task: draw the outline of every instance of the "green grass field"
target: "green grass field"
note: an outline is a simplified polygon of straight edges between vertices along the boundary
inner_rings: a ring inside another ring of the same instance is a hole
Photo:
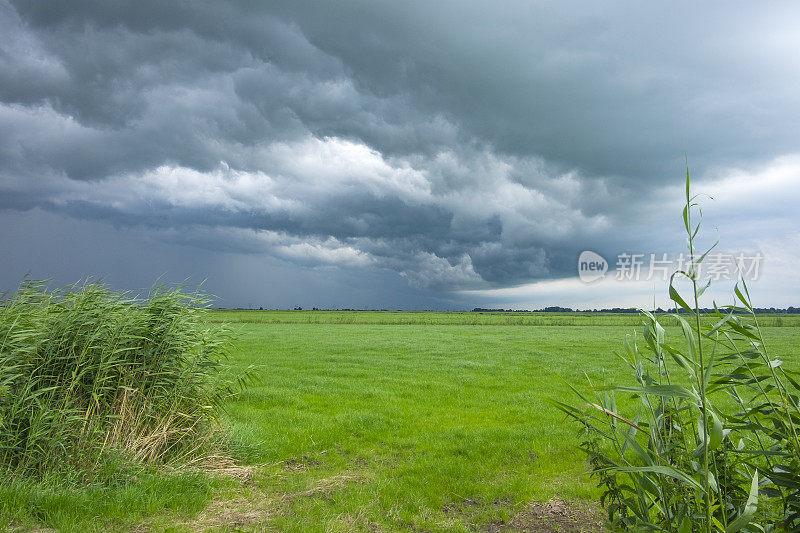
[[[535,502],[560,499],[589,517],[597,493],[584,473],[587,467],[577,445],[576,426],[540,398],[546,396],[571,402],[575,400],[560,378],[580,386],[588,375],[595,383],[626,382],[626,366],[613,355],[638,322],[636,316],[575,314],[555,315],[529,314],[213,311],[210,320],[228,322],[237,339],[233,359],[237,368],[258,365],[260,382],[229,403],[223,424],[236,467],[224,464],[216,471],[140,472],[125,483],[85,487],[60,479],[36,484],[0,483],[0,525],[26,529],[45,526],[75,531],[140,528],[187,530],[205,529],[301,531],[497,530]],[[794,317],[764,317],[765,335],[773,354],[795,369],[799,367],[800,322]]]
[[[366,324],[389,325],[495,325],[518,326],[635,326],[642,324],[638,313],[625,314],[580,312],[564,313],[524,312],[443,312],[417,311],[291,311],[269,310],[265,311],[247,310],[215,310],[210,314],[209,321],[223,323],[273,324]],[[759,316],[759,322],[766,327],[800,327],[800,315],[767,314]]]

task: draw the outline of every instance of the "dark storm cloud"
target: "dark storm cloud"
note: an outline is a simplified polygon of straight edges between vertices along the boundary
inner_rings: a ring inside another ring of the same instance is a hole
[[[350,2],[309,8],[311,2],[277,2],[285,19],[297,22],[312,42],[339,56],[362,84],[387,94],[405,88],[419,106],[457,116],[460,126],[505,152],[539,155],[570,168],[578,167],[588,175],[664,179],[676,154],[689,153],[726,160],[772,157],[796,149],[796,120],[800,107],[794,91],[800,75],[800,63],[791,59],[797,40],[794,30],[800,16],[792,3],[772,3],[769,8],[749,3],[708,3],[702,6],[681,2],[656,6],[634,2],[543,2],[509,1],[496,4],[477,2]],[[368,30],[353,31],[356,24]]]
[[[622,234],[617,229],[635,219],[645,227],[679,176],[685,153],[701,173],[725,166],[757,166],[796,151],[800,104],[795,91],[800,73],[795,57],[797,11],[792,5],[720,7],[674,5],[653,7],[638,3],[424,2],[138,2],[0,0],[0,210],[40,208],[87,221],[106,221],[118,228],[134,228],[161,242],[253,255],[264,254],[290,265],[329,267],[342,272],[392,272],[427,290],[506,286],[573,274],[576,255],[583,249],[611,250],[638,245],[653,232],[635,227]]]

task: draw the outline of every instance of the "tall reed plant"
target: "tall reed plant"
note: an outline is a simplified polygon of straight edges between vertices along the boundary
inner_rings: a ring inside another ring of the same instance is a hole
[[[744,280],[734,286],[735,304],[701,313],[700,299],[711,282],[701,283],[701,266],[711,249],[698,254],[696,247],[700,227],[697,197],[690,194],[690,178],[687,170],[683,224],[686,231],[690,265],[672,276],[667,290],[676,310],[667,318],[642,310],[643,328],[641,335],[625,339],[623,351],[617,354],[631,369],[634,381],[631,385],[592,386],[585,392],[571,386],[582,402],[577,406],[550,399],[553,404],[580,423],[581,447],[587,452],[593,475],[603,490],[602,501],[614,530],[712,532],[800,530],[800,382],[800,374],[770,354]],[[679,326],[679,339],[667,334],[663,323]],[[675,281],[682,277],[690,289],[682,294]],[[617,394],[627,396],[621,407],[617,402]]]
[[[95,282],[49,292],[41,282],[25,282],[16,293],[0,304],[0,474],[39,475],[50,471],[90,469],[111,452],[142,462],[178,461],[203,449],[210,441],[222,404],[242,383],[224,373],[224,364],[231,342],[224,328],[207,324],[201,317],[207,302],[203,296],[165,287],[156,287],[147,298],[139,299],[111,291]]]

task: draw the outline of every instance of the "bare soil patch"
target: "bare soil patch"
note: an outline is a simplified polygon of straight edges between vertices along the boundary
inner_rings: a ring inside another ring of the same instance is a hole
[[[575,501],[570,502],[556,499],[552,499],[547,502],[533,502],[511,519],[508,523],[498,524],[491,524],[483,530],[494,533],[510,531],[534,533],[568,532],[583,533],[597,533],[606,531],[604,516],[602,512],[597,506],[587,502]]]
[[[291,471],[303,471],[320,465],[320,461],[314,459],[307,454],[303,454],[303,455],[286,460],[284,464],[284,469]]]

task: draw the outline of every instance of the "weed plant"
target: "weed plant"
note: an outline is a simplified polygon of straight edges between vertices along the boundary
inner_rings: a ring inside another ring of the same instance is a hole
[[[682,345],[667,342],[660,317],[641,310],[644,321],[642,336],[626,340],[620,356],[632,371],[636,382],[630,386],[592,387],[585,393],[573,388],[583,402],[578,407],[554,399],[550,402],[581,423],[582,448],[586,451],[595,477],[603,491],[602,501],[614,530],[694,532],[800,530],[800,412],[798,398],[800,376],[770,354],[744,281],[734,287],[736,303],[702,315],[699,300],[710,284],[701,284],[699,269],[708,251],[697,255],[695,247],[701,224],[692,221],[699,208],[691,193],[688,171],[683,216],[689,254],[694,259],[687,270],[676,273],[669,282],[669,294],[676,307],[673,316],[682,330]],[[676,278],[684,278],[690,287],[688,299],[677,288]],[[630,398],[621,409],[614,393],[623,393]]]

